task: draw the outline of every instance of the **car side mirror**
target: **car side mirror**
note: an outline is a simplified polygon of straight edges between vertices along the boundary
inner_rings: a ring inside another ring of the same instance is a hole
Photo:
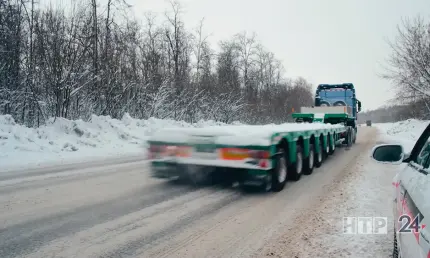
[[[382,163],[397,164],[401,164],[405,158],[407,156],[405,155],[403,146],[398,144],[381,144],[373,147],[371,153],[371,157],[376,161]]]
[[[361,101],[358,101],[358,112],[361,112]]]

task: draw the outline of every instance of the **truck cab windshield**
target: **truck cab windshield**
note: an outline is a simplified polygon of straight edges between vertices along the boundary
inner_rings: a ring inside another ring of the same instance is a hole
[[[348,89],[347,90],[341,89],[323,89],[319,91],[320,105],[323,106],[354,106],[353,103],[353,94],[352,90]]]

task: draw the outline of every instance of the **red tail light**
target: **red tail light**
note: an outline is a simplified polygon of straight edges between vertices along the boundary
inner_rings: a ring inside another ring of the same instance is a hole
[[[148,150],[148,156],[150,159],[157,158],[164,156],[172,156],[187,157],[191,154],[190,153],[191,148],[187,146],[181,146],[161,145],[151,145]]]
[[[269,151],[265,151],[257,150],[259,151],[251,150],[249,153],[250,157],[254,159],[269,159],[270,157],[270,153]]]
[[[153,153],[160,153],[166,150],[167,146],[161,145],[152,145],[149,147],[149,151]]]
[[[148,159],[153,159],[158,157],[162,155],[161,154],[165,152],[167,148],[167,146],[161,145],[150,145],[148,149]]]

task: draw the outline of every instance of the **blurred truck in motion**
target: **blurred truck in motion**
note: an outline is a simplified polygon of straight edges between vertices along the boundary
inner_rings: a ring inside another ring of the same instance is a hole
[[[311,175],[314,169],[320,167],[327,158],[334,153],[337,147],[344,145],[350,147],[355,143],[357,131],[356,115],[361,109],[361,103],[356,99],[354,86],[350,83],[329,85],[325,84],[318,86],[315,98],[315,107],[302,107],[299,113],[292,113],[295,123],[287,123],[279,125],[243,125],[211,126],[200,128],[167,128],[157,131],[149,140],[148,156],[151,162],[151,172],[153,177],[174,180],[184,180],[197,184],[210,184],[220,181],[230,183],[237,182],[243,190],[258,189],[265,192],[282,190],[288,180],[297,181],[304,175]]]

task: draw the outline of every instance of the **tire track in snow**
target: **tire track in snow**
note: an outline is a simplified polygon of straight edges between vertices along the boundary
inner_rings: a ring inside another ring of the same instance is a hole
[[[119,158],[99,159],[95,161],[80,163],[74,163],[55,166],[43,166],[38,168],[30,169],[16,169],[6,170],[0,171],[0,181],[29,177],[34,176],[38,176],[51,174],[64,172],[69,171],[76,171],[80,170],[84,168],[98,168],[110,166],[119,165],[138,162],[142,162],[146,157],[139,155],[137,156],[123,157]]]
[[[115,219],[129,213],[135,212],[139,210],[187,193],[196,190],[189,187],[176,187],[164,189],[158,185],[145,188],[127,195],[120,196],[114,199],[99,203],[91,204],[79,207],[72,211],[58,214],[27,222],[11,226],[0,230],[0,257],[14,257],[32,251],[53,240],[59,238],[72,234],[101,223]]]
[[[202,205],[199,209],[189,212],[180,218],[173,221],[174,222],[167,227],[157,230],[154,234],[141,236],[133,240],[110,252],[100,255],[99,258],[106,257],[110,258],[117,257],[136,257],[136,251],[139,249],[145,248],[151,245],[162,242],[166,243],[171,238],[176,234],[188,227],[194,222],[205,217],[210,216],[228,206],[243,198],[243,195],[238,193],[233,193],[213,203]]]
[[[126,174],[137,170],[145,171],[146,162],[139,161],[137,162],[126,162],[122,163],[117,166],[112,165],[91,169],[87,167],[84,168],[84,172],[78,170],[76,171],[60,171],[53,173],[49,173],[49,177],[38,176],[37,174],[34,178],[32,173],[29,178],[15,179],[0,181],[0,194],[8,194],[16,192],[23,191],[30,189],[49,187],[49,186],[54,185],[66,184],[74,182],[92,179],[100,177],[107,177],[119,173]]]
[[[46,257],[50,256],[61,257],[135,257],[135,249],[151,245],[155,242],[164,241],[173,233],[186,227],[199,217],[204,216],[222,208],[236,200],[241,198],[241,194],[234,191],[222,191],[221,189],[203,188],[165,201],[149,207],[130,213],[124,215],[113,220],[107,221],[79,231],[72,235],[68,235],[57,239],[49,243],[26,257]]]

